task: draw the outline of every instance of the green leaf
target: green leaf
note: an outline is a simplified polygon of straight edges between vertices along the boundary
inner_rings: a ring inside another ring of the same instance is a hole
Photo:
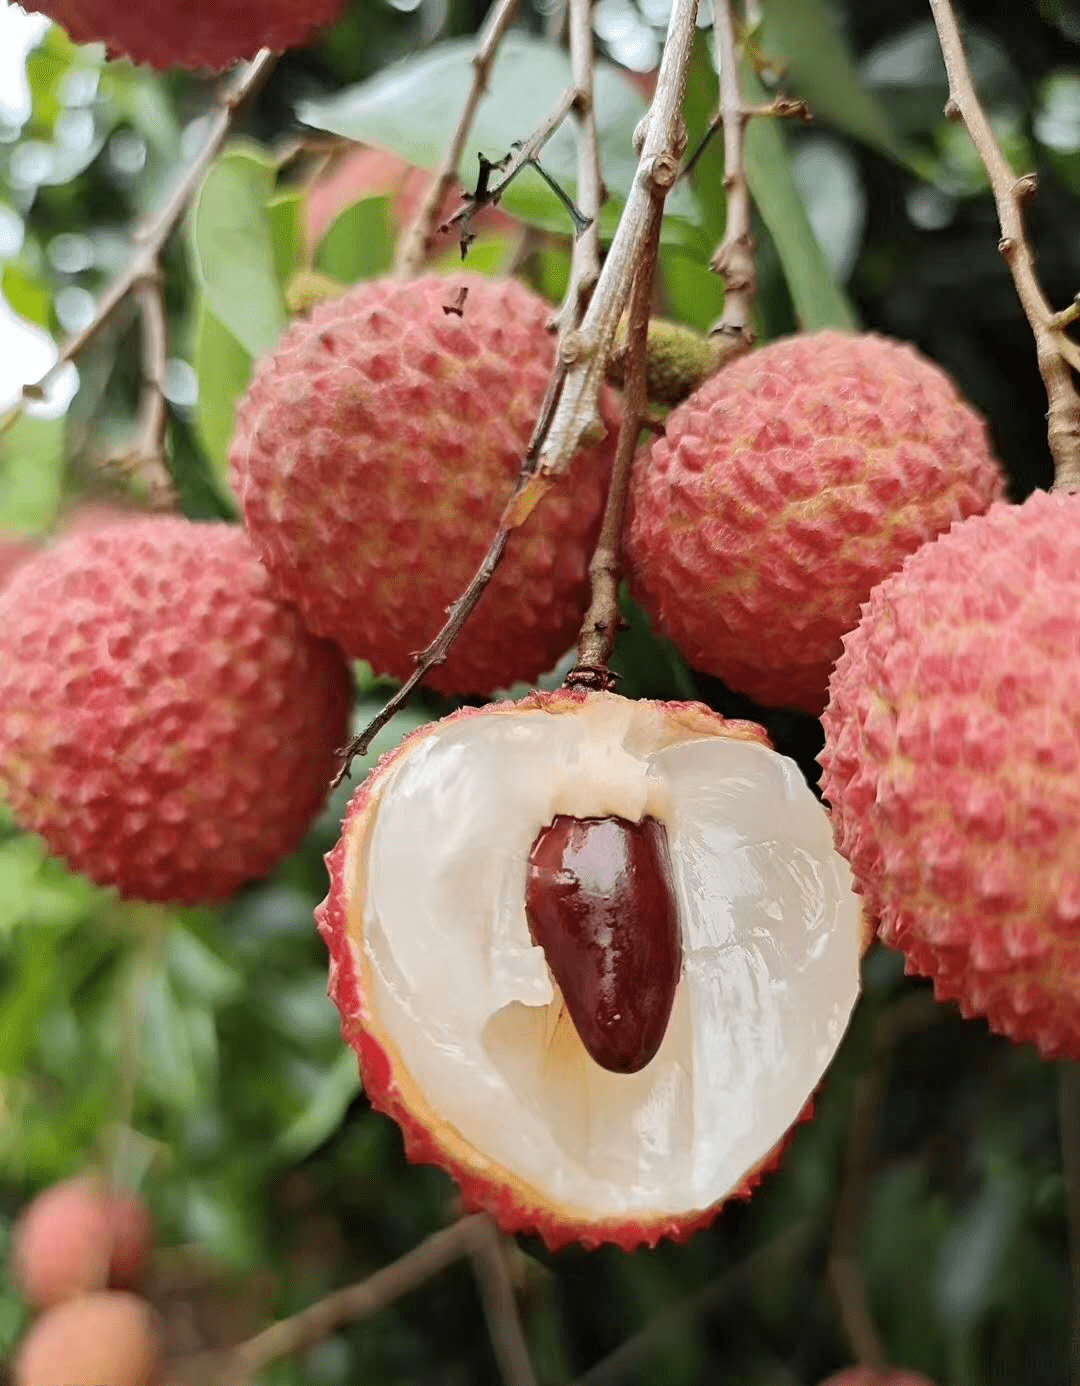
[[[303,254],[303,198],[301,192],[290,190],[274,195],[267,203],[266,208],[269,225],[275,274],[283,291],[301,263]]]
[[[777,119],[757,119],[748,123],[746,143],[746,171],[755,205],[773,240],[783,267],[800,327],[805,330],[833,327],[853,329],[858,325],[855,311],[834,277],[812,229],[794,177],[784,134]],[[749,103],[763,103],[768,97],[749,64],[743,64],[743,90]]]
[[[20,534],[35,535],[44,533],[50,528],[59,507],[65,471],[65,422],[63,418],[43,419],[23,414],[0,437],[0,529]]]
[[[390,198],[380,196],[362,199],[343,209],[329,226],[315,251],[314,264],[317,270],[345,284],[373,278],[389,270],[393,264],[394,228]]]
[[[274,1156],[282,1163],[291,1164],[305,1159],[337,1130],[351,1102],[361,1089],[356,1056],[350,1048],[342,1050],[335,1062],[322,1079],[304,1110],[280,1135],[275,1145]]]
[[[688,134],[688,152],[696,150],[707,129],[718,102],[718,77],[709,37],[699,31],[695,41],[683,112]],[[695,162],[690,178],[698,197],[703,227],[708,239],[714,247],[720,240],[726,227],[726,200],[723,139],[715,136],[711,144]]]
[[[102,898],[96,888],[84,878],[69,873],[49,856],[41,840],[31,835],[17,835],[0,845],[0,937],[7,935],[19,922],[37,925],[65,925],[75,922],[96,905]]]
[[[394,151],[411,163],[430,170],[437,166],[445,144],[448,113],[460,109],[472,81],[473,38],[442,42],[330,97],[300,102],[296,112],[302,122],[341,136]],[[569,59],[559,46],[514,31],[502,43],[485,96],[480,103],[459,174],[465,186],[475,183],[478,150],[494,160],[503,156],[541,125],[572,80]],[[637,165],[632,143],[633,131],[646,110],[645,100],[620,70],[608,62],[598,62],[595,75],[595,101],[601,162],[613,205],[603,219],[608,226],[632,185]],[[570,229],[566,211],[537,173],[526,169],[508,190],[502,202],[510,213],[545,229],[565,232]],[[543,166],[573,197],[576,187],[576,143],[571,122],[564,122],[547,143],[541,156]],[[691,190],[680,186],[667,200],[667,209],[674,217],[697,218]]]
[[[905,151],[882,106],[863,85],[849,43],[835,23],[826,0],[771,0],[763,9],[760,39],[763,50],[787,69],[786,86],[807,100],[815,116],[902,164],[907,162]]]
[[[205,296],[201,296],[197,311],[193,361],[199,385],[196,422],[199,437],[213,463],[218,478],[228,483],[228,451],[234,429],[235,406],[247,387],[251,376],[252,356],[212,310]]]
[[[676,246],[662,247],[661,261],[664,289],[672,316],[681,322],[706,332],[722,315],[725,292],[723,280],[704,263]]]
[[[192,239],[196,274],[212,310],[252,357],[259,357],[273,348],[287,319],[283,291],[277,273],[269,204],[274,192],[275,166],[268,156],[253,145],[233,145],[210,167],[197,196],[192,215]]]
[[[52,296],[49,290],[16,262],[5,265],[0,283],[4,298],[22,318],[49,329],[52,319]]]

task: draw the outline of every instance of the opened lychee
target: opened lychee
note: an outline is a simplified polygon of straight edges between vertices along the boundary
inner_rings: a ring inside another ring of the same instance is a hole
[[[858,1366],[845,1369],[822,1382],[819,1386],[934,1386],[933,1382],[921,1374],[902,1368],[891,1367],[877,1368]]]
[[[984,510],[1002,490],[1002,478],[988,446],[984,425],[941,370],[908,346],[877,336],[826,331],[783,339],[740,359],[713,376],[670,415],[665,434],[634,462],[626,549],[633,591],[662,632],[674,641],[691,664],[766,704],[795,706],[817,715],[824,705],[829,672],[871,589],[914,550],[964,516]]]
[[[309,628],[371,663],[377,672],[404,678],[412,670],[415,654],[430,642],[485,556],[520,469],[544,394],[555,347],[546,327],[551,307],[515,280],[494,281],[464,274],[366,282],[293,323],[272,355],[261,362],[239,410],[230,464],[247,527],[280,592],[299,606]],[[587,597],[587,565],[599,526],[611,457],[610,444],[583,451],[510,538],[502,562],[445,662],[432,670],[427,681],[442,692],[484,694],[518,680],[532,681],[555,664],[575,639]]]
[[[331,988],[373,1104],[400,1122],[410,1159],[440,1164],[458,1180],[467,1203],[488,1209],[507,1230],[535,1229],[550,1245],[615,1243],[625,1248],[691,1233],[732,1194],[746,1193],[805,1106],[842,1037],[857,992],[862,920],[847,866],[833,850],[827,817],[792,762],[776,754],[753,724],[726,721],[700,705],[633,702],[611,694],[564,692],[471,709],[419,730],[378,766],[351,801],[340,842],[327,859],[332,883],[317,917],[331,954]]]
[[[306,43],[317,29],[334,21],[343,9],[343,0],[310,0],[302,5],[293,0],[214,0],[180,8],[166,0],[31,0],[26,7],[41,12],[63,27],[76,43],[104,42],[112,56],[123,56],[161,68],[222,69],[242,58],[253,58],[260,48],[282,50]]]
[[[245,533],[237,527],[156,516],[71,534],[20,567],[0,594],[0,788],[21,826],[37,833],[75,869],[131,898],[192,903],[226,898],[247,881],[263,875],[296,846],[323,802],[347,728],[351,700],[348,670],[338,649],[306,632],[295,610],[277,599]]]
[[[1080,1057],[1080,514],[1080,498],[1036,493],[1020,507],[997,504],[984,516],[968,519],[919,552],[873,593],[835,668],[826,713],[822,789],[831,804],[838,848],[846,856],[887,943],[904,950],[909,971],[932,976],[937,997],[957,1000],[965,1015],[986,1015],[992,1028],[1018,1041],[1033,1041],[1045,1057]]]

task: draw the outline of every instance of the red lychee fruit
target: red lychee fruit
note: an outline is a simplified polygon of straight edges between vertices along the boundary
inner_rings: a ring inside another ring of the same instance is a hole
[[[725,720],[701,705],[631,701],[613,694],[561,691],[464,711],[421,728],[383,759],[354,796],[328,864],[331,890],[316,915],[331,956],[330,993],[341,1012],[343,1035],[359,1056],[366,1095],[400,1124],[410,1160],[439,1164],[458,1181],[467,1206],[487,1209],[507,1231],[535,1230],[549,1245],[614,1243],[628,1250],[667,1237],[681,1240],[711,1221],[727,1198],[748,1195],[803,1114],[844,1033],[859,987],[859,958],[867,936],[848,867],[833,847],[827,816],[794,764],[772,750],[759,726]]]
[[[673,639],[691,665],[766,704],[795,706],[817,715],[824,705],[829,672],[871,589],[913,551],[963,516],[983,511],[1002,490],[1002,477],[989,448],[984,424],[943,372],[909,346],[872,334],[853,335],[831,330],[782,339],[740,359],[713,376],[669,416],[665,433],[635,460],[626,548],[632,590],[662,632]]]
[[[64,28],[75,43],[105,42],[111,56],[123,56],[161,68],[222,69],[242,58],[252,58],[262,47],[281,50],[306,44],[319,28],[333,23],[341,13],[345,0],[310,0],[302,5],[295,0],[206,0],[190,7],[179,7],[164,0],[31,0],[26,7],[44,14]]]
[[[261,361],[239,410],[231,457],[233,481],[249,532],[283,595],[298,605],[310,630],[337,640],[350,655],[368,660],[377,672],[404,678],[413,668],[413,656],[430,642],[485,555],[520,469],[553,362],[554,343],[546,330],[550,306],[515,280],[495,281],[467,274],[366,282],[291,324],[273,355]],[[518,680],[531,681],[557,663],[577,634],[587,595],[587,565],[599,526],[611,457],[608,442],[582,452],[512,536],[494,578],[443,664],[432,671],[428,682],[443,693],[485,693]],[[461,318],[446,309],[467,289]]]
[[[0,788],[21,827],[36,832],[75,869],[133,899],[192,903],[222,899],[269,870],[297,844],[323,802],[347,728],[351,700],[348,671],[340,650],[306,632],[295,609],[279,601],[245,533],[237,527],[157,517],[87,530],[65,538],[21,567],[0,595]]]
[[[937,997],[957,1000],[965,1016],[984,1015],[994,1030],[1037,1045],[1044,1057],[1080,1057],[1080,544],[1080,498],[1036,493],[1019,508],[998,503],[984,516],[970,518],[919,551],[873,593],[834,670],[825,715],[822,791],[830,803],[838,848],[847,857],[886,942],[903,950],[909,971],[932,976]]]

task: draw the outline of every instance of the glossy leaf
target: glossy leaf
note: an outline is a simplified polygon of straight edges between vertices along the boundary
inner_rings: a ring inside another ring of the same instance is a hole
[[[317,270],[344,284],[348,284],[376,277],[390,269],[393,261],[395,231],[389,198],[381,196],[362,199],[348,206],[339,213],[327,229],[315,251],[314,264]]]
[[[196,414],[198,435],[220,479],[228,481],[228,449],[233,435],[235,407],[248,385],[253,365],[251,355],[221,321],[204,295],[199,302],[196,320],[193,361],[199,384],[199,393]]]

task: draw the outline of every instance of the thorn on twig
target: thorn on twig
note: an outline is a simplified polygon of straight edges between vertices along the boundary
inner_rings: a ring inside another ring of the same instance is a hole
[[[467,286],[461,286],[458,290],[453,300],[442,305],[443,311],[445,315],[454,315],[462,319],[464,313],[464,308],[469,291]]]

